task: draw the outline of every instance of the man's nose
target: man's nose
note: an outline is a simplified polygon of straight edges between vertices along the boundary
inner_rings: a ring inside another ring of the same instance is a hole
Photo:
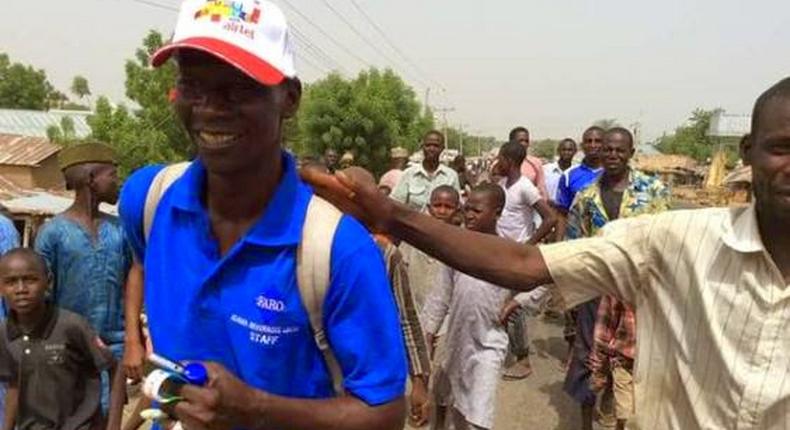
[[[17,280],[14,286],[14,292],[19,293],[24,292],[26,291],[26,287],[24,282],[20,279],[21,280]]]

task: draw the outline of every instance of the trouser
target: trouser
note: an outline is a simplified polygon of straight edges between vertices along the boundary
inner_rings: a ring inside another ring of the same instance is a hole
[[[517,359],[521,359],[527,357],[529,354],[529,342],[527,324],[527,314],[526,309],[522,308],[516,311],[515,317],[509,319],[507,323],[506,329],[509,339],[509,353]]]
[[[614,409],[615,415],[618,420],[627,420],[631,419],[634,413],[634,385],[632,367],[628,365],[614,365],[612,371],[612,377],[613,385],[612,389],[614,398]]]
[[[110,403],[110,394],[113,383],[110,371],[101,371],[101,403],[102,413],[105,417],[108,415]],[[114,366],[116,369],[123,358],[123,353],[124,343],[116,343],[114,344],[109,344],[108,347],[112,354],[115,361]]]

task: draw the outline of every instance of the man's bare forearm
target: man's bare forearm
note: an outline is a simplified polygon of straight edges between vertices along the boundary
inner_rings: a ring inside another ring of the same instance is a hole
[[[19,391],[17,387],[7,386],[5,398],[5,402],[3,430],[13,430],[14,428],[18,410],[18,399]]]
[[[540,285],[551,283],[550,275],[539,249],[534,246],[527,246],[492,235],[483,234],[456,227],[433,218],[410,210],[398,204],[388,227],[391,233],[430,255],[467,274],[503,287],[520,291],[529,291]]]
[[[370,407],[357,398],[346,396],[330,399],[317,400],[289,398],[258,392],[250,406],[251,411],[248,416],[247,427],[262,430],[311,430],[315,429],[330,430],[402,430],[405,422],[405,403],[403,398],[375,407]]]
[[[140,315],[142,310],[143,298],[143,270],[140,263],[134,262],[127,277],[125,292],[125,328],[126,326],[125,341],[128,343],[142,344],[142,327],[140,321]]]

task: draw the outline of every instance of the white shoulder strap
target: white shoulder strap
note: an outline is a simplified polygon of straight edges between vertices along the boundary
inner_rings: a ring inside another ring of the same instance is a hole
[[[331,281],[331,252],[334,236],[342,216],[341,212],[328,202],[314,195],[308,206],[302,233],[302,238],[297,257],[297,281],[302,301],[308,314],[316,343],[323,355],[332,379],[335,391],[338,395],[343,393],[342,370],[336,358],[333,353],[323,326],[323,306],[325,297]]]
[[[150,235],[153,224],[154,217],[160,200],[167,190],[176,180],[180,178],[190,165],[190,162],[182,162],[167,166],[157,173],[148,189],[144,209],[144,215],[143,224],[145,241],[147,242]]]

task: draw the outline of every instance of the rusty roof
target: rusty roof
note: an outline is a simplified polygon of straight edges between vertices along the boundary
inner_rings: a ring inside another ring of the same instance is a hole
[[[7,134],[0,134],[0,165],[33,166],[37,166],[44,160],[60,152],[61,146],[51,143],[48,139],[39,137],[30,137]]]
[[[653,173],[660,172],[670,172],[681,171],[694,172],[699,164],[692,158],[687,156],[674,154],[656,154],[650,155],[638,156],[634,158],[633,163],[634,167],[641,170]]]

